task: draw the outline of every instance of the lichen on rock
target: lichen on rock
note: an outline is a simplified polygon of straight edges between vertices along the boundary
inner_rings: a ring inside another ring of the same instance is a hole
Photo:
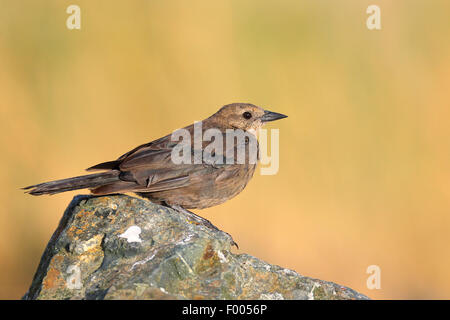
[[[232,239],[226,233],[206,227],[190,220],[189,216],[164,206],[157,205],[145,200],[124,195],[100,196],[76,196],[65,212],[44,253],[32,283],[23,299],[269,299],[273,300],[288,299],[369,299],[351,289],[333,283],[302,276],[291,270],[268,264],[247,254],[235,254],[231,252]]]

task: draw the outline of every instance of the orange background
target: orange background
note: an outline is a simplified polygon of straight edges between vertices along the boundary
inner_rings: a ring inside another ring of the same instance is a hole
[[[0,298],[20,298],[27,290],[45,247],[67,205],[77,191],[54,196],[33,197],[23,194],[19,188],[34,183],[83,174],[83,169],[100,162],[113,159],[139,144],[145,143],[212,114],[222,105],[233,102],[250,102],[290,116],[268,127],[280,129],[280,169],[278,175],[262,176],[258,172],[243,193],[225,204],[198,212],[231,234],[244,251],[271,263],[294,269],[301,274],[346,285],[373,298],[450,298],[450,70],[450,1],[379,0],[315,1],[172,1],[1,1],[0,20],[0,218]],[[382,31],[369,31],[366,27],[366,9],[371,3],[381,6]],[[66,9],[72,3],[81,7],[81,30],[68,30]],[[381,269],[381,290],[369,290],[366,286],[368,265],[378,265]]]

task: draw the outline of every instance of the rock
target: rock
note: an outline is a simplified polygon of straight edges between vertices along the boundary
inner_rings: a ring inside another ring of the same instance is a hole
[[[368,299],[367,297],[343,286],[302,276],[291,270],[268,264],[247,254],[235,254],[230,252],[232,240],[228,234],[198,224],[187,215],[166,207],[154,204],[149,201],[123,195],[101,197],[83,196],[75,197],[65,212],[44,253],[31,285],[23,299]]]

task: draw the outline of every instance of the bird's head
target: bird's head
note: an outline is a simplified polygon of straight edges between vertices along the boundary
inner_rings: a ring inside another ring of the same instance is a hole
[[[269,111],[255,105],[246,103],[232,103],[224,106],[209,119],[213,120],[224,128],[239,129],[246,131],[250,131],[257,130],[263,126],[267,122],[285,118],[288,116],[278,113]]]

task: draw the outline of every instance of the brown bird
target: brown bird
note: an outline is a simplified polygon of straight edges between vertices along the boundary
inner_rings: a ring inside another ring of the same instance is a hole
[[[171,134],[137,147],[113,161],[101,163],[87,169],[88,171],[103,170],[103,172],[43,183],[23,188],[32,195],[54,194],[79,189],[89,188],[94,195],[101,195],[130,192],[134,192],[156,203],[166,205],[189,214],[198,221],[216,229],[209,221],[194,214],[185,209],[201,209],[217,205],[224,202],[240,193],[252,177],[256,166],[256,161],[251,161],[253,155],[258,153],[258,145],[255,132],[266,122],[284,118],[285,115],[265,110],[255,105],[243,103],[233,103],[222,107],[219,111],[201,122],[201,129],[196,130],[196,124],[192,124],[174,133],[187,133],[192,138],[183,144],[178,136],[176,141],[172,140],[175,135]],[[227,139],[227,134],[236,131],[243,133],[244,140],[237,138]],[[208,130],[216,134],[213,141],[203,141]],[[245,160],[240,162],[238,153],[244,149]],[[175,157],[182,154],[184,162],[176,161]],[[251,149],[252,141],[256,143],[256,148]],[[200,132],[200,143],[195,141]],[[184,152],[177,154],[176,147]],[[212,148],[212,142],[220,144]],[[181,149],[187,145],[190,149]]]

